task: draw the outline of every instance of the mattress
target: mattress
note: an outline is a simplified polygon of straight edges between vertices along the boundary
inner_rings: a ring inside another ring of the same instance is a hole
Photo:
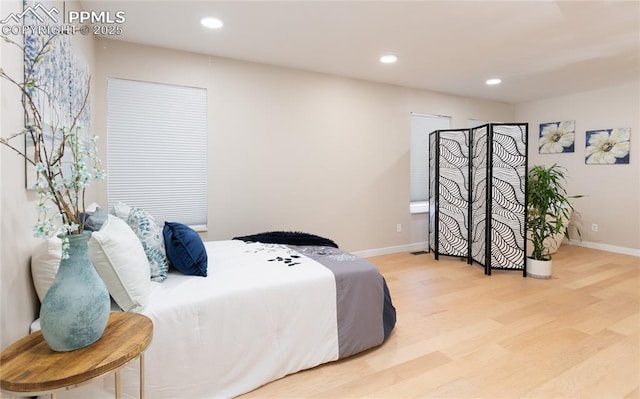
[[[230,398],[252,390],[264,384],[292,373],[346,357],[382,344],[395,325],[395,311],[384,279],[370,262],[336,248],[320,246],[299,246],[230,240],[205,242],[208,258],[208,277],[186,276],[171,270],[169,277],[162,283],[153,282],[147,306],[140,313],[147,315],[154,323],[154,339],[145,353],[145,389],[147,398]],[[58,394],[60,398],[113,397],[113,378],[106,378],[95,383]],[[122,393],[124,398],[138,398],[138,361],[122,369]]]

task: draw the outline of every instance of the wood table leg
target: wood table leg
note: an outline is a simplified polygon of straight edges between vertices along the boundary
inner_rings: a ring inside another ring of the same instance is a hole
[[[144,353],[141,353],[139,357],[140,367],[140,396],[139,394],[140,399],[144,399],[145,395],[145,391],[144,370]]]
[[[121,399],[121,389],[120,384],[121,386],[120,377],[120,370],[117,370],[115,373],[115,389],[116,399]]]

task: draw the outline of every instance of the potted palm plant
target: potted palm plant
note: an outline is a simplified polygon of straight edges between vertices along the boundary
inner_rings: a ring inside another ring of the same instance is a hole
[[[527,260],[527,275],[540,278],[551,278],[551,259],[550,246],[557,240],[558,234],[562,234],[569,239],[569,231],[566,225],[574,209],[569,199],[582,197],[579,195],[569,196],[566,191],[566,169],[556,164],[549,167],[537,165],[531,168],[528,173],[527,184],[527,227],[529,243],[533,246],[531,253]]]

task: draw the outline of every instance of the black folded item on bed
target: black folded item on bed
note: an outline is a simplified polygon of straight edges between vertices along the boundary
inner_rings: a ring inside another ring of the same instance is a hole
[[[270,244],[298,245],[299,246],[326,246],[335,248],[339,248],[335,242],[326,238],[312,234],[302,232],[276,231],[271,232],[267,232],[232,238],[235,240],[241,240],[247,242],[258,242]]]

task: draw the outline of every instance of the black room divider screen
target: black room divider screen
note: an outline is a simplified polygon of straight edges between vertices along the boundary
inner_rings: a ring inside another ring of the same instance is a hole
[[[429,247],[434,253],[436,261],[440,255],[455,256],[466,258],[469,264],[476,262],[484,267],[485,274],[490,275],[492,269],[522,270],[526,277],[526,193],[528,124],[523,123],[507,124],[490,124],[468,129],[433,131],[429,136]]]

